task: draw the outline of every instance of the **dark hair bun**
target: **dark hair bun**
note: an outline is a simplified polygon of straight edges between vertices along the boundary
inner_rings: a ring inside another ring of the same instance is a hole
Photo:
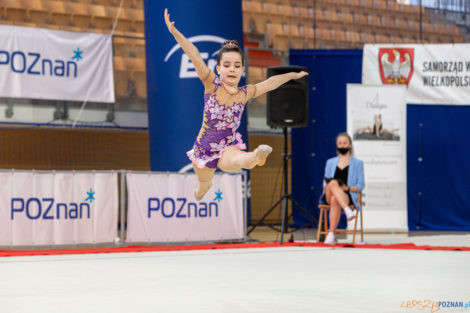
[[[238,41],[234,40],[227,40],[222,43],[222,48],[227,49],[234,49],[239,48],[239,46]]]

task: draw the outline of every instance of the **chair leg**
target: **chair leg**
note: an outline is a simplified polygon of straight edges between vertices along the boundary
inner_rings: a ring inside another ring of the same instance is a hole
[[[362,209],[360,210],[361,226],[361,243],[364,243],[364,239],[363,228],[363,220]]]
[[[319,242],[321,231],[322,223],[322,219],[324,210],[321,207],[320,211],[319,222],[317,232],[317,243]]]
[[[359,217],[357,216],[356,215],[354,226],[353,235],[353,239],[352,243],[355,244],[355,240],[357,227],[357,221]]]
[[[325,211],[323,218],[324,216],[324,230],[325,238],[328,233],[328,224],[327,211]]]

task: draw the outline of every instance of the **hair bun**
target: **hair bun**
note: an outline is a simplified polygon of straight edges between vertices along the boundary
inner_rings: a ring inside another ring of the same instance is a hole
[[[222,43],[222,48],[228,49],[239,48],[239,46],[238,41],[234,40],[227,40]]]

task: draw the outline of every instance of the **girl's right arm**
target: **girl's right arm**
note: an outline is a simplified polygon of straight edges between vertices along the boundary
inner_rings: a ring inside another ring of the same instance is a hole
[[[256,86],[256,92],[253,96],[253,97],[257,97],[265,93],[273,90],[292,79],[298,79],[306,75],[308,75],[308,73],[304,71],[300,71],[302,72],[292,72],[278,75],[272,76],[266,80],[258,83],[254,86]]]
[[[198,50],[195,45],[186,38],[174,27],[174,20],[172,23],[170,20],[170,16],[167,9],[165,9],[164,14],[165,21],[169,31],[174,37],[183,50],[188,56],[192,62],[195,68],[197,74],[201,81],[207,80],[211,73],[210,69],[207,66],[200,55]]]

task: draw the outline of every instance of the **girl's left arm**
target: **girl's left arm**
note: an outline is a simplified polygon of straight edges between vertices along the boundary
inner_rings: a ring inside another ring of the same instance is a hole
[[[308,73],[304,71],[300,71],[302,72],[292,72],[273,76],[262,82],[255,84],[256,90],[256,91],[253,97],[257,97],[265,93],[273,90],[292,79],[298,79],[306,75],[308,75]]]

